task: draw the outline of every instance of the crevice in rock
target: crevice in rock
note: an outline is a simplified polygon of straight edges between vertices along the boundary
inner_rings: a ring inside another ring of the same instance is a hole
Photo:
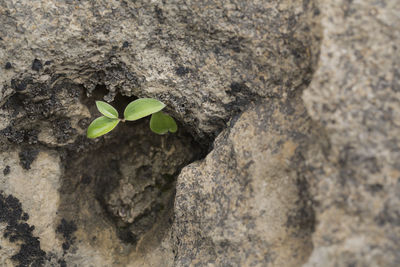
[[[205,156],[210,144],[200,144],[188,133],[188,129],[178,121],[179,133],[160,136],[151,132],[148,118],[133,122],[122,123],[110,133],[93,141],[85,137],[87,127],[93,119],[102,115],[96,110],[95,101],[101,100],[109,93],[105,85],[97,85],[88,98],[82,85],[76,84],[60,75],[54,78],[51,85],[31,81],[25,84],[23,91],[17,92],[8,99],[2,110],[9,113],[11,120],[7,127],[0,131],[0,147],[5,150],[16,149],[20,151],[21,166],[28,171],[37,154],[43,150],[56,150],[60,156],[63,169],[61,180],[60,199],[58,211],[59,223],[66,222],[77,227],[67,241],[60,231],[55,233],[63,244],[64,255],[53,256],[63,262],[68,254],[75,253],[80,243],[89,244],[99,250],[115,250],[115,255],[120,255],[120,247],[134,247],[145,239],[160,239],[168,231],[172,221],[176,179],[181,169],[188,164]],[[121,117],[127,104],[137,98],[124,96],[118,93],[111,104],[117,109]],[[117,237],[112,239],[109,235]]]
[[[0,133],[0,149],[5,151],[9,148],[27,151],[49,149],[58,151],[63,165],[63,172],[58,213],[60,226],[64,222],[76,226],[68,238],[75,241],[66,243],[64,253],[74,254],[80,244],[91,245],[97,252],[115,255],[128,254],[147,239],[160,240],[172,223],[176,177],[184,166],[206,155],[214,139],[226,126],[230,120],[230,128],[252,102],[268,99],[287,101],[280,105],[283,113],[292,114],[295,96],[309,84],[317,63],[320,35],[314,22],[319,13],[315,1],[303,1],[303,12],[298,13],[301,4],[291,4],[279,10],[253,4],[246,8],[238,6],[234,13],[210,4],[212,12],[221,12],[228,20],[220,24],[219,16],[191,8],[191,3],[176,11],[165,4],[150,7],[152,16],[134,15],[145,20],[136,22],[152,25],[152,17],[164,26],[146,27],[132,32],[126,32],[123,41],[107,42],[96,38],[102,27],[95,27],[94,31],[89,30],[83,39],[70,44],[72,48],[83,47],[77,55],[74,49],[50,51],[40,62],[37,58],[29,67],[32,71],[11,79],[11,88],[14,93],[2,109],[11,112],[3,117],[11,120]],[[158,136],[149,131],[148,119],[118,125],[114,131],[96,140],[90,140],[85,137],[87,126],[99,114],[95,107],[95,100],[111,100],[122,116],[124,107],[136,97],[161,97],[182,123],[178,134]],[[298,181],[300,207],[307,208],[305,216],[301,210],[288,219],[289,225],[306,229],[309,236],[314,226],[314,214],[307,201],[311,198],[308,193],[307,181],[301,176]],[[28,169],[35,157],[26,157],[22,151],[21,164]],[[128,12],[138,10],[125,3],[121,11]],[[149,40],[133,38],[137,36],[147,36],[148,32],[154,35]],[[107,29],[115,27],[106,21],[100,24],[90,21],[95,25],[107,25]],[[197,236],[189,242],[198,242],[203,233],[196,232]],[[272,114],[259,123],[265,128]],[[19,64],[13,62],[12,69],[21,71]],[[66,241],[62,233],[57,233],[60,241]],[[67,260],[59,259],[60,264],[66,264]],[[139,14],[146,14],[146,6]],[[118,15],[119,8],[112,10]],[[117,15],[111,14],[112,22]],[[44,52],[51,49],[44,46]],[[191,223],[191,217],[184,221]],[[152,87],[160,87],[159,92]],[[257,31],[248,31],[251,27]]]
[[[179,133],[160,136],[152,133],[149,127],[149,117],[135,122],[121,123],[111,132],[105,136],[91,141],[85,137],[77,138],[75,142],[69,145],[61,152],[65,170],[61,190],[61,199],[59,207],[59,215],[63,220],[72,221],[85,233],[79,237],[85,239],[94,246],[101,245],[97,234],[102,232],[101,228],[114,230],[121,243],[135,246],[145,238],[149,238],[148,232],[162,225],[166,234],[171,224],[172,220],[176,178],[182,168],[188,164],[205,156],[207,147],[200,146],[188,132],[183,125],[179,125]],[[91,119],[83,123],[85,128],[99,114],[96,110],[95,100],[102,100],[107,91],[104,85],[98,85],[89,98],[82,94],[80,101],[88,107],[92,115]],[[125,106],[136,97],[124,97],[118,94],[110,104],[114,106],[122,117]],[[160,238],[160,236],[150,236],[150,238]]]

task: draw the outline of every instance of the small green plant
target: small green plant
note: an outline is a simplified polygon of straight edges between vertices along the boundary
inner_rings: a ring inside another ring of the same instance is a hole
[[[150,124],[150,129],[155,133],[162,135],[168,132],[175,133],[177,130],[177,125],[174,119],[161,111],[166,105],[158,100],[150,98],[142,98],[131,102],[125,109],[124,114],[124,118],[120,119],[117,111],[114,107],[107,103],[102,101],[96,101],[96,106],[100,113],[104,115],[94,120],[89,126],[87,132],[87,138],[96,138],[109,132],[117,126],[119,122],[132,121],[138,120],[147,116],[151,115]]]

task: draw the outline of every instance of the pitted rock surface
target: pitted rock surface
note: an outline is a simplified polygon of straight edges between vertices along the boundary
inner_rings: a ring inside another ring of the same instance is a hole
[[[391,1],[320,1],[323,35],[319,65],[309,88],[305,91],[303,99],[312,118],[323,126],[328,134],[330,149],[325,155],[311,154],[306,157],[316,174],[315,186],[313,190],[313,198],[320,204],[315,207],[318,224],[313,237],[314,250],[306,266],[398,266],[400,262],[400,218],[398,209],[400,202],[400,79],[399,71],[400,63],[400,7],[397,0]]]
[[[290,103],[277,101],[273,103],[260,102],[253,106],[239,117],[233,126],[219,136],[214,144],[214,149],[203,161],[192,164],[182,170],[177,182],[177,193],[175,203],[175,217],[174,230],[177,255],[176,266],[201,265],[230,266],[299,266],[306,261],[312,250],[311,236],[314,229],[315,219],[307,181],[304,174],[308,171],[303,160],[304,152],[312,149],[313,140],[319,138],[319,133],[315,131],[301,100],[298,98]]]
[[[0,265],[9,267],[32,263],[47,266],[315,266],[400,266],[399,194],[400,166],[400,76],[399,72],[400,12],[397,0],[375,1],[284,0],[280,1],[198,0],[145,1],[107,0],[80,1],[70,0],[0,0],[0,209],[8,209],[0,215]],[[125,105],[138,97],[153,97],[167,103],[167,110],[179,123],[178,135],[157,136],[150,133],[147,120],[122,125],[104,137],[89,141],[85,136],[87,126],[98,114],[93,101],[103,99],[111,103],[121,112]]]
[[[87,2],[63,0],[29,1],[1,0],[0,37],[0,67],[12,63],[12,68],[3,68],[0,80],[0,103],[17,91],[24,91],[30,80],[46,82],[67,78],[75,84],[82,84],[90,94],[99,84],[107,86],[108,94],[103,97],[109,102],[119,93],[128,96],[155,97],[165,102],[175,117],[186,124],[200,138],[212,139],[221,130],[232,115],[242,110],[244,105],[253,100],[269,96],[279,96],[303,87],[310,81],[318,50],[318,31],[314,31],[315,4],[311,1],[242,1],[238,0],[222,1],[117,1],[99,0]]]

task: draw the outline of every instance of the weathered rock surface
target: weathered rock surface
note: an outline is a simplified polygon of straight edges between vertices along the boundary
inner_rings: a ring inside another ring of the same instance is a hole
[[[321,47],[321,54],[318,68],[309,87],[304,93],[304,101],[312,118],[324,126],[329,136],[330,148],[326,158],[314,154],[307,157],[316,175],[313,197],[318,204],[315,208],[318,223],[313,238],[314,250],[306,266],[399,266],[400,262],[400,133],[400,7],[398,1],[321,1],[320,5],[324,38]]]
[[[233,126],[219,136],[215,142],[213,151],[201,162],[194,163],[184,168],[178,178],[175,205],[175,220],[174,229],[177,254],[177,266],[252,266],[299,266],[306,261],[312,250],[311,236],[315,221],[312,202],[308,193],[308,185],[305,179],[304,152],[309,150],[318,133],[312,131],[313,127],[301,100],[297,98],[290,102],[261,102],[254,105],[234,122]]]
[[[59,156],[53,151],[42,151],[37,156],[37,160],[31,164],[29,172],[19,165],[20,160],[17,151],[9,151],[0,153],[0,168],[4,170],[0,179],[0,227],[1,231],[0,240],[0,266],[17,266],[12,264],[18,262],[22,266],[30,266],[27,264],[36,264],[36,266],[42,266],[45,261],[45,251],[49,251],[60,252],[61,248],[60,243],[57,238],[52,226],[56,223],[57,215],[57,211],[60,197],[58,191],[60,184],[61,172]]]
[[[313,3],[299,3],[295,1],[268,2],[216,1],[112,1],[98,0],[89,2],[73,1],[17,1],[0,0],[0,146],[3,160],[2,193],[4,208],[12,204],[27,213],[28,219],[21,215],[4,221],[11,225],[26,225],[28,238],[16,240],[8,235],[1,240],[1,264],[30,264],[94,266],[174,266],[174,258],[173,207],[176,177],[182,167],[204,155],[213,139],[226,125],[230,118],[244,110],[249,103],[268,97],[285,97],[305,86],[310,80],[317,57],[318,35],[312,26],[315,18]],[[148,134],[147,122],[121,126],[104,138],[92,142],[83,137],[89,122],[97,113],[93,101],[102,98],[111,102],[120,110],[135,97],[155,97],[165,102],[169,111],[180,123],[180,134],[161,138]],[[37,256],[21,260],[13,257],[29,240],[36,244],[30,248]],[[46,204],[36,199],[36,195],[47,195]],[[47,154],[54,158],[51,168],[47,165],[52,161],[42,157]],[[304,239],[298,238],[288,245],[295,246]],[[49,171],[58,175],[47,177]],[[42,172],[37,172],[37,166],[42,166]],[[27,178],[31,183],[21,184]],[[50,187],[53,193],[46,194]]]
[[[34,1],[0,0],[0,266],[348,266],[400,266],[400,260],[400,164],[400,52],[400,10],[396,0],[380,1],[241,1],[237,0],[217,1],[114,1],[98,0],[90,1],[56,0]],[[168,110],[179,122],[178,135],[157,136],[150,134],[147,121],[121,125],[113,132],[98,140],[88,140],[84,135],[89,122],[98,115],[93,101],[103,98],[121,110],[135,97],[155,97],[165,102]]]
[[[289,0],[276,2],[264,1],[178,1],[118,1],[98,0],[89,2],[71,1],[28,1],[0,0],[0,22],[3,26],[0,30],[0,64],[2,73],[0,82],[1,102],[15,91],[22,90],[31,79],[52,85],[57,80],[69,78],[74,84],[83,85],[89,94],[99,85],[105,86],[108,92],[104,99],[112,100],[117,93],[139,97],[150,96],[164,100],[175,117],[186,124],[197,135],[203,138],[214,137],[224,126],[231,116],[241,110],[246,103],[267,96],[278,96],[303,86],[311,77],[317,44],[309,26],[313,7],[311,3],[297,3]]]

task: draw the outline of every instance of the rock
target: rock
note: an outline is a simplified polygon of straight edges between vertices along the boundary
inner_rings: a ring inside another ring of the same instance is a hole
[[[112,1],[98,0],[88,3],[67,0],[57,1],[48,0],[39,2],[0,1],[0,22],[0,145],[3,175],[1,179],[4,198],[13,197],[23,210],[32,212],[28,221],[19,216],[17,223],[26,225],[30,240],[34,240],[37,258],[30,260],[32,264],[86,266],[174,266],[173,211],[176,178],[183,167],[205,155],[214,139],[232,117],[244,111],[249,103],[269,97],[286,98],[309,83],[317,57],[319,39],[318,31],[311,30],[315,18],[313,2],[297,3],[292,1],[243,3],[237,0],[221,5],[220,1],[152,1]],[[179,134],[161,137],[149,134],[147,121],[122,125],[105,137],[89,141],[85,136],[87,126],[98,114],[94,105],[95,100],[103,99],[113,104],[121,114],[126,104],[138,97],[154,97],[166,103],[168,112],[179,122]],[[1,244],[7,248],[2,251],[0,265],[15,264],[21,244],[12,244],[5,239]],[[45,204],[35,199],[37,195],[45,195],[51,184],[51,190]],[[30,180],[22,185],[21,173]],[[47,172],[58,173],[47,178]],[[37,186],[38,181],[44,183],[43,187]]]
[[[314,130],[300,98],[290,102],[280,101],[258,103],[245,112],[235,121],[233,126],[222,133],[215,142],[213,151],[202,161],[194,163],[184,168],[178,178],[175,205],[175,214],[174,233],[177,255],[176,266],[200,265],[229,266],[299,266],[306,261],[312,250],[311,236],[314,229],[315,219],[311,199],[308,190],[308,183],[305,177],[304,153],[312,147],[313,140],[319,137]]]
[[[312,118],[324,127],[328,135],[330,147],[325,156],[316,154],[305,157],[314,171],[313,199],[318,203],[315,208],[318,223],[313,238],[314,249],[306,266],[399,266],[400,262],[400,224],[398,208],[400,204],[400,79],[399,71],[400,67],[400,22],[398,1],[320,1],[323,35],[319,65],[311,84],[304,94],[304,101]]]
[[[2,211],[0,217],[1,228],[0,247],[0,261],[2,266],[16,266],[12,263],[18,263],[22,266],[29,266],[29,264],[37,264],[37,266],[42,266],[46,260],[46,251],[51,251],[54,253],[60,253],[59,244],[55,232],[51,229],[56,222],[59,199],[58,190],[60,186],[61,169],[59,156],[53,151],[43,151],[38,154],[36,160],[31,164],[31,168],[27,170],[18,164],[20,160],[17,151],[9,151],[0,153],[0,168],[4,168],[4,166],[13,166],[11,172],[6,175],[0,177],[0,210]]]
[[[400,95],[399,53],[400,31],[399,7],[395,0],[381,1],[238,1],[177,1],[86,1],[54,0],[34,1],[0,0],[0,196],[0,266],[81,266],[399,266],[400,215],[398,211],[400,191]],[[94,104],[99,98],[110,102],[122,113],[125,106],[138,97],[154,97],[167,103],[166,111],[178,121],[179,133],[157,137],[149,131],[148,120],[123,124],[102,138],[90,140],[85,137],[87,126],[98,114]]]
[[[37,2],[1,1],[3,12],[10,15],[0,17],[0,39],[0,67],[12,61],[12,67],[0,75],[0,104],[16,91],[24,90],[26,84],[41,82],[51,87],[55,81],[70,80],[73,84],[82,85],[89,94],[106,89],[96,96],[111,102],[117,94],[139,97],[155,97],[165,102],[170,112],[199,138],[211,141],[224,126],[231,116],[243,110],[243,106],[252,101],[268,96],[280,96],[302,87],[310,80],[318,49],[317,35],[310,28],[314,6],[312,2],[297,3],[289,0],[272,2],[266,1],[244,3],[238,0],[233,0],[222,5],[220,1],[156,1],[117,1],[97,0],[90,3],[65,0],[55,3],[51,0]]]

